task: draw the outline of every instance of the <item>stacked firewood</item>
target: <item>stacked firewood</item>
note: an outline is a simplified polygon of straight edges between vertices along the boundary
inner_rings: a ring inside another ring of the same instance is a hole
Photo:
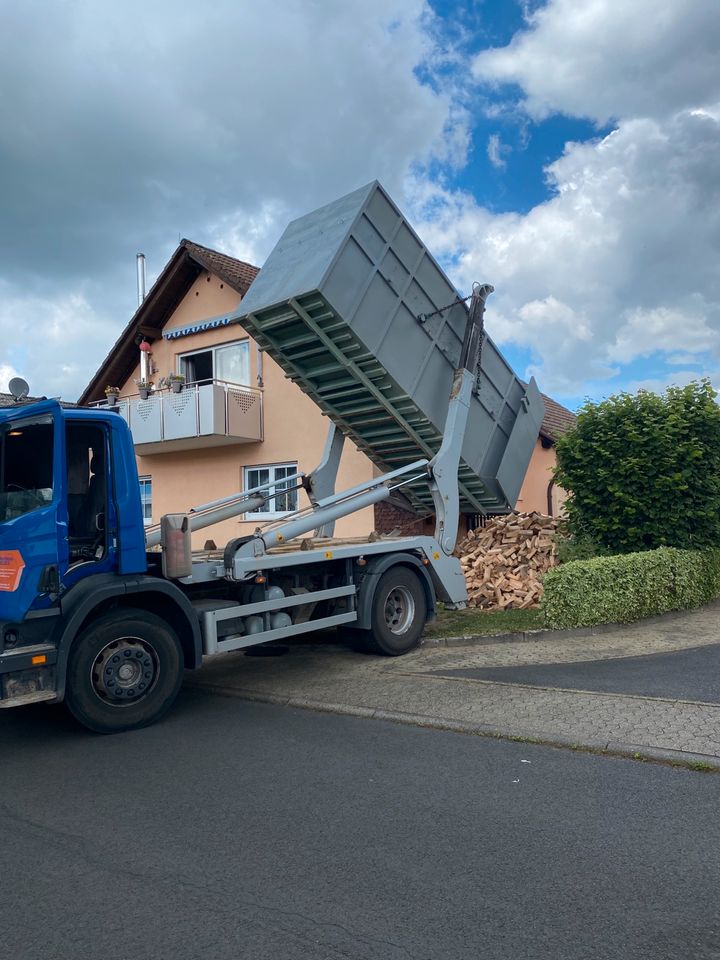
[[[532,608],[538,606],[543,592],[541,576],[558,562],[554,536],[557,528],[557,519],[534,512],[513,514],[488,520],[485,526],[470,531],[456,548],[467,583],[469,601],[468,606],[484,609]]]

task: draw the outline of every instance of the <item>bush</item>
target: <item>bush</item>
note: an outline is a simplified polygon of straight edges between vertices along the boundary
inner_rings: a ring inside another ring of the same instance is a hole
[[[608,623],[625,623],[675,610],[691,609],[720,596],[720,549],[688,551],[671,548],[660,548],[651,551],[573,561],[549,571],[544,578],[543,609],[547,626],[562,629]]]
[[[555,540],[557,551],[558,563],[563,564],[577,560],[585,560],[610,554],[607,549],[584,537],[571,537],[557,536]]]
[[[646,391],[615,396],[600,403],[587,403],[579,412],[576,426],[558,441],[555,481],[569,493],[565,506],[570,530],[577,539],[595,542],[615,554],[668,546],[694,550],[720,544],[720,409],[709,381],[700,381],[683,388],[671,387],[662,396]]]

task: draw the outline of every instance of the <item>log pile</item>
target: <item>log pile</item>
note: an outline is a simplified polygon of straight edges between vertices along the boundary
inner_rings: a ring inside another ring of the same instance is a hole
[[[469,598],[468,606],[483,609],[528,609],[538,606],[543,592],[541,575],[557,564],[557,554],[554,537],[557,527],[557,519],[534,512],[513,514],[489,519],[485,526],[469,532],[456,549],[466,579]]]

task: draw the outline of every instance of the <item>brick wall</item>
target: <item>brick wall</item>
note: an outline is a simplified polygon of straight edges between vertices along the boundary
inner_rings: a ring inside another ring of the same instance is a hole
[[[406,507],[394,500],[389,499],[375,504],[374,509],[374,520],[375,530],[379,533],[389,533],[398,528],[403,535],[419,535],[432,533],[434,526],[434,515],[426,518],[419,517],[413,510]]]

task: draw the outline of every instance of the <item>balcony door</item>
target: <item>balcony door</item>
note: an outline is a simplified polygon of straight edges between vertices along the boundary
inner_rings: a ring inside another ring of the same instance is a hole
[[[188,383],[205,383],[217,381],[240,385],[250,385],[249,342],[245,340],[239,342],[228,344],[186,354],[179,356],[180,370]]]

